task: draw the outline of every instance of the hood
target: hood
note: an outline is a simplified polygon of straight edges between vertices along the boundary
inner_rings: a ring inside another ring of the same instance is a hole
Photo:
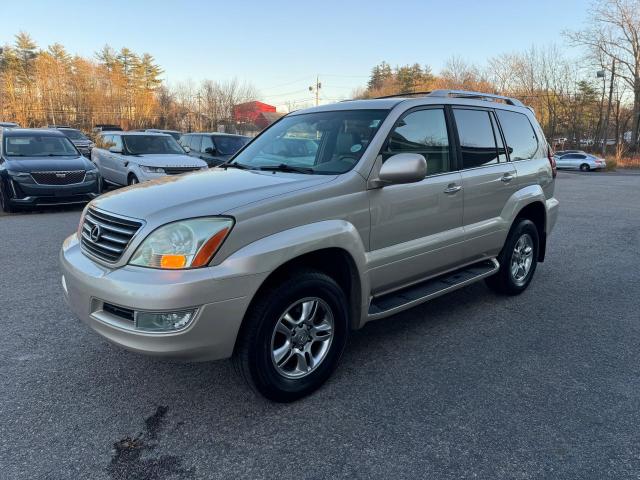
[[[189,167],[196,166],[203,167],[207,165],[204,161],[185,154],[143,154],[139,155],[127,155],[131,160],[129,161],[143,165],[155,167]]]
[[[175,220],[200,216],[221,214],[250,203],[263,201],[269,198],[302,189],[314,187],[332,180],[337,176],[313,175],[249,171],[234,169],[213,168],[208,170],[177,176],[169,176],[142,183],[103,195],[91,203],[96,207],[120,215],[151,221],[162,223]]]
[[[77,157],[20,157],[19,159],[10,156],[5,165],[6,170],[24,172],[51,171],[78,170],[89,170],[95,168],[94,165],[83,156]]]

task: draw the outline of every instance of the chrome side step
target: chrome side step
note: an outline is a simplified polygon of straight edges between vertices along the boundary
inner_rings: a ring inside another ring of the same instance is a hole
[[[403,289],[376,297],[371,300],[368,313],[369,320],[373,320],[394,314],[458,289],[492,275],[498,271],[500,266],[498,261],[494,258],[469,265],[458,270],[410,286]]]

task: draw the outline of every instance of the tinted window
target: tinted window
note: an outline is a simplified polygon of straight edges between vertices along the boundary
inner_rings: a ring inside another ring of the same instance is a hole
[[[249,139],[244,137],[226,136],[216,136],[214,139],[216,146],[216,148],[220,154],[227,155],[232,155],[239,151],[242,147],[248,143]]]
[[[190,149],[190,142],[191,136],[189,135],[182,135],[180,138],[179,143],[184,147],[189,147]]]
[[[45,157],[68,156],[77,156],[78,153],[69,139],[63,136],[53,136],[33,134],[34,135],[5,136],[4,145],[4,149],[5,155],[12,157]]]
[[[86,136],[83,133],[78,130],[74,129],[59,129],[63,134],[72,140],[88,140]]]
[[[444,110],[440,109],[428,109],[415,111],[408,114],[401,119],[390,135],[387,147],[383,155],[383,161],[395,154],[402,153],[415,153],[422,154],[427,162],[427,171],[428,175],[450,171],[449,143]]]
[[[202,136],[200,135],[193,135],[190,142],[190,147],[192,151],[196,152],[200,152],[201,150],[201,142]]]
[[[463,168],[471,168],[498,163],[497,149],[490,117],[488,111],[476,110],[454,109],[454,113],[459,136],[463,161]]]
[[[175,140],[174,138],[168,135],[124,135],[124,143],[129,153],[134,154],[184,154],[185,152]]]
[[[511,160],[522,160],[529,159],[534,157],[538,147],[538,142],[532,126],[526,115],[520,113],[502,110],[497,110],[497,114],[508,145]]]
[[[202,139],[201,148],[202,152],[205,152],[207,148],[214,148],[213,142],[211,136],[203,136]]]

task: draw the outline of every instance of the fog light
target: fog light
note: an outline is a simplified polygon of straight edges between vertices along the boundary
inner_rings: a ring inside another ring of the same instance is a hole
[[[147,312],[135,311],[135,327],[140,330],[152,332],[166,332],[179,330],[185,328],[195,316],[196,310],[188,310],[172,312]]]

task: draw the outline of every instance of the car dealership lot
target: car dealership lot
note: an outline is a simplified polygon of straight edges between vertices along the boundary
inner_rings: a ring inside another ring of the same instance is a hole
[[[547,261],[540,265],[530,289],[517,298],[496,297],[481,282],[383,321],[373,322],[352,336],[338,371],[316,394],[290,405],[272,404],[250,393],[227,361],[204,364],[182,364],[144,357],[112,347],[71,316],[62,298],[57,256],[62,239],[75,229],[81,210],[65,208],[45,213],[22,214],[0,217],[0,326],[0,463],[3,478],[108,478],[147,479],[182,478],[552,478],[636,478],[640,469],[640,317],[637,300],[640,278],[640,176],[628,174],[559,174],[556,188],[562,211],[549,245]]]

